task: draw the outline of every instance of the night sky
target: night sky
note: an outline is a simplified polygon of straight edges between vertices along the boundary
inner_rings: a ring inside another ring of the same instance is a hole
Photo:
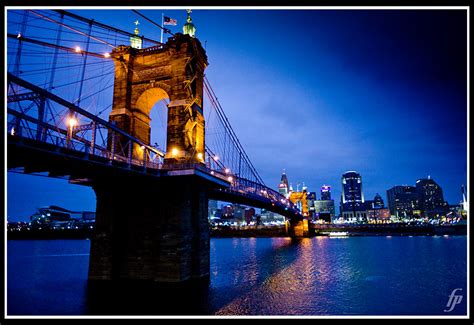
[[[431,176],[443,189],[446,200],[453,205],[461,200],[461,184],[467,184],[467,61],[466,10],[213,10],[196,8],[191,15],[197,30],[196,35],[206,49],[209,63],[206,73],[233,127],[248,155],[267,185],[276,189],[284,168],[294,188],[304,182],[309,191],[316,191],[319,199],[319,188],[324,184],[332,185],[332,195],[338,206],[341,189],[341,174],[354,169],[362,175],[364,197],[371,200],[379,192],[386,203],[386,190],[396,185],[414,185],[417,179]],[[95,194],[91,188],[69,184],[64,180],[7,173],[7,213],[9,221],[26,220],[39,206],[58,205],[71,210],[95,210]],[[75,13],[132,32],[135,19],[140,19],[140,34],[159,40],[160,30],[131,11],[123,10],[70,10]],[[166,26],[174,32],[181,32],[186,16],[185,9],[179,10],[139,10],[161,23],[161,13],[178,20],[178,26]]]

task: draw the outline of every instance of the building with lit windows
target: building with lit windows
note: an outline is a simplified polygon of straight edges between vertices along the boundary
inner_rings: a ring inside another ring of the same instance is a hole
[[[399,185],[393,187],[387,191],[388,207],[392,216],[399,219],[402,218],[416,218],[421,216],[420,208],[420,200],[417,192],[416,187],[407,185]]]
[[[323,185],[320,190],[321,196],[321,200],[331,200],[331,187],[328,185]]]
[[[322,220],[326,222],[331,222],[334,220],[335,216],[335,209],[334,200],[315,200],[314,202],[315,218],[319,220]]]
[[[367,217],[367,221],[370,223],[385,223],[389,222],[391,217],[389,209],[385,208],[383,198],[377,193],[373,200],[366,200],[365,202]]]
[[[342,183],[342,187],[341,202],[340,206],[341,210],[341,216],[345,222],[363,222],[367,221],[365,202],[362,187],[362,182],[361,175],[355,171],[348,171],[342,175],[341,181]]]
[[[376,209],[381,209],[385,208],[384,202],[381,196],[377,193],[376,194],[373,201],[373,208]]]
[[[416,185],[416,191],[420,199],[420,207],[422,211],[423,216],[429,218],[438,218],[442,217],[446,213],[448,209],[448,205],[444,198],[442,188],[432,179],[428,175],[428,179],[421,179],[417,180]]]
[[[365,212],[367,212],[367,218],[369,223],[387,223],[390,221],[391,217],[389,209],[385,208],[380,208],[382,209],[369,209]]]
[[[281,180],[279,184],[278,191],[280,194],[286,197],[288,197],[289,189],[289,185],[287,176],[284,170],[281,176]]]
[[[309,215],[312,218],[310,219],[314,219],[315,209],[315,202],[317,199],[316,192],[308,192],[307,195],[307,203]]]

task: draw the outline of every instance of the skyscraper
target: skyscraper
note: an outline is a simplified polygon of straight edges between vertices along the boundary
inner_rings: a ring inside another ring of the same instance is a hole
[[[399,186],[395,186],[388,190],[387,191],[388,208],[389,208],[391,215],[396,215],[396,195],[402,193],[414,193],[415,191],[415,187],[407,185],[397,185]]]
[[[323,185],[321,188],[321,200],[331,200],[331,187],[328,185]]]
[[[466,192],[464,186],[465,185],[461,185],[462,199],[462,207],[463,211],[467,211],[468,209],[468,204]]]
[[[420,200],[420,206],[422,210],[425,217],[433,218],[434,217],[439,217],[446,212],[448,206],[444,199],[443,193],[441,187],[432,179],[428,175],[428,179],[421,179],[417,180],[416,185],[416,191],[419,196]]]
[[[281,176],[281,180],[278,189],[279,193],[286,197],[288,197],[289,187],[288,179],[286,174],[285,171],[283,171]]]
[[[345,221],[367,221],[365,209],[364,198],[362,188],[362,182],[361,175],[355,171],[348,171],[342,175],[342,179],[341,212],[342,216]]]
[[[380,209],[384,208],[384,202],[381,196],[377,193],[376,194],[373,201],[373,207],[376,209]]]
[[[420,212],[420,199],[415,187],[407,185],[398,185],[400,186],[395,186],[388,190],[387,191],[388,206],[390,211],[390,214],[399,218],[414,217],[419,216]]]

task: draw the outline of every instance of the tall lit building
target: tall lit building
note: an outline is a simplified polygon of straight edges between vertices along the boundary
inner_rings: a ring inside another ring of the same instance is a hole
[[[321,200],[331,200],[331,187],[328,185],[323,185],[321,188]]]
[[[421,215],[420,198],[418,193],[416,187],[407,185],[398,185],[400,186],[395,186],[388,190],[387,191],[388,206],[390,211],[391,215],[398,218],[407,218],[420,217]]]
[[[307,195],[307,201],[308,211],[311,218],[313,218],[315,211],[315,201],[317,200],[316,193],[317,192],[308,192]]]
[[[442,188],[432,179],[428,175],[428,179],[421,179],[417,180],[416,185],[416,190],[419,196],[420,200],[420,206],[423,212],[424,216],[429,218],[440,217],[446,213],[448,206],[444,199]]]
[[[342,175],[342,179],[341,210],[341,214],[344,220],[353,222],[356,221],[366,221],[367,218],[365,210],[364,197],[362,187],[362,182],[361,175],[355,171],[348,171]]]
[[[376,194],[373,201],[373,208],[378,209],[382,209],[386,206],[384,206],[384,202],[381,196],[377,193]]]
[[[389,208],[391,215],[396,216],[396,198],[397,194],[403,194],[416,193],[416,189],[414,186],[404,185],[397,185],[388,190],[387,191],[388,208]]]
[[[466,192],[464,186],[465,185],[461,185],[462,199],[462,208],[463,214],[468,212],[468,204]]]
[[[280,181],[278,189],[279,193],[286,197],[288,197],[289,187],[288,179],[286,174],[285,171],[283,171],[281,177],[281,181]]]

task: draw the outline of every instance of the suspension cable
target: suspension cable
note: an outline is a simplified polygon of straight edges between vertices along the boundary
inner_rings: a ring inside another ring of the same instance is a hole
[[[105,29],[131,37],[132,36],[137,36],[134,34],[126,31],[98,22],[94,20],[91,20],[73,13],[63,10],[54,10],[54,11],[76,19],[80,21],[87,22],[87,23],[95,25],[104,29]],[[158,45],[162,45],[162,43],[152,39],[144,37],[141,37],[146,41],[154,43]]]
[[[244,160],[250,169],[256,180],[262,184],[264,184],[262,179],[253,165],[250,160],[237,137],[224,112],[209,82],[205,76],[204,78],[204,83],[206,92],[213,105],[216,109],[216,112],[219,114],[220,118],[228,131],[231,138],[234,143],[244,159]]]
[[[46,20],[50,21],[63,26],[64,27],[76,32],[77,33],[95,40],[107,45],[113,48],[117,48],[115,46],[110,43],[107,42],[90,35],[87,35],[87,34],[83,32],[73,28],[63,23],[61,23],[51,18],[47,17],[32,10],[28,10],[31,12],[36,15],[41,17]]]

